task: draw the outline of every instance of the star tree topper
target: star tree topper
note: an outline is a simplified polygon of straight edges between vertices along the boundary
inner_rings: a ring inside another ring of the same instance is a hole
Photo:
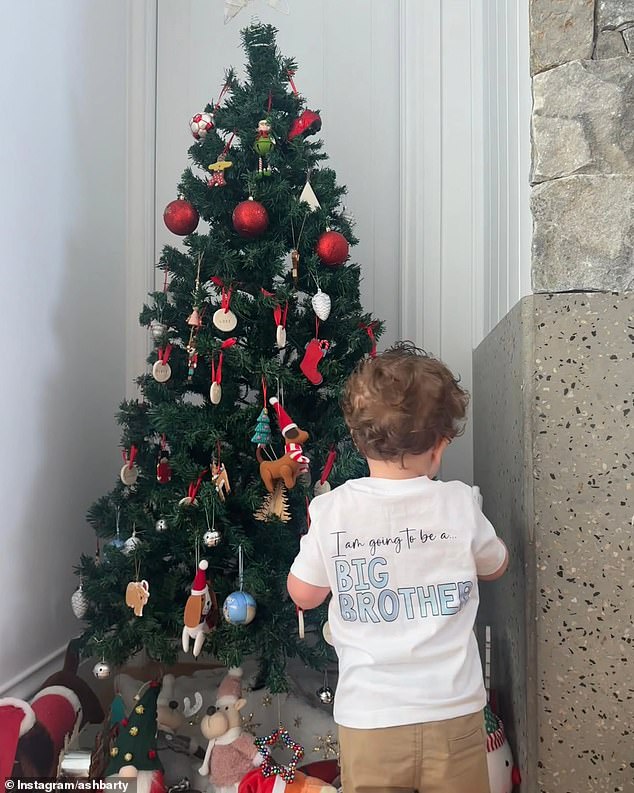
[[[240,11],[248,6],[254,0],[225,0],[224,5],[224,10],[225,24],[231,21]],[[266,0],[269,6],[283,13],[288,15],[290,12],[288,4],[285,0]]]

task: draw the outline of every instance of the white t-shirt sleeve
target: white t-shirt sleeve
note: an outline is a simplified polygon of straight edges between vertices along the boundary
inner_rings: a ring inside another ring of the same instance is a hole
[[[506,549],[504,544],[497,536],[494,528],[481,511],[479,503],[474,494],[475,529],[472,544],[472,548],[476,564],[477,576],[487,576],[497,572],[504,562],[506,555]]]
[[[292,575],[304,582],[319,587],[326,587],[330,586],[318,538],[318,523],[311,508],[311,525],[309,531],[301,538],[299,551],[290,569]]]

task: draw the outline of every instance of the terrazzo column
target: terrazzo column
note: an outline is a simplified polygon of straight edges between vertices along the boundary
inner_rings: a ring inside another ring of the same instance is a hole
[[[495,584],[483,585],[481,618],[494,626],[493,678],[523,776],[521,791],[547,793],[634,792],[634,558],[631,521],[634,510],[634,434],[632,430],[634,378],[634,295],[564,294],[531,296],[518,303],[474,353],[475,382],[473,391],[476,480],[483,490],[485,511],[508,545],[512,561],[508,575]]]
[[[485,510],[509,546],[512,562],[506,578],[483,587],[481,623],[492,623],[494,640],[493,681],[523,776],[521,793],[634,793],[634,444],[632,436],[634,369],[634,55],[634,0],[530,0],[532,85],[533,89],[531,203],[533,216],[532,275],[534,295],[523,299],[475,350],[473,396],[475,481],[482,489]]]

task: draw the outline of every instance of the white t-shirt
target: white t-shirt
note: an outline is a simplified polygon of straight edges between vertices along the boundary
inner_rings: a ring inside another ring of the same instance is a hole
[[[290,570],[300,580],[319,587],[330,587],[329,624],[339,660],[339,680],[335,696],[334,715],[338,725],[355,728],[376,728],[449,719],[479,711],[486,701],[480,658],[473,629],[479,600],[477,576],[494,574],[504,562],[505,548],[484,516],[470,487],[458,481],[440,482],[420,477],[403,480],[364,478],[349,481],[332,491],[314,499],[310,506],[311,528],[301,541],[300,550]]]

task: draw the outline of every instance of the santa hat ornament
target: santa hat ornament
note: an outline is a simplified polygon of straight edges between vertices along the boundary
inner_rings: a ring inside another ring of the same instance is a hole
[[[241,667],[231,667],[227,674],[218,687],[216,703],[216,707],[218,708],[234,704],[242,697],[242,681],[243,671]]]
[[[270,404],[273,406],[277,416],[281,433],[285,436],[288,431],[293,429],[297,429],[298,425],[294,422],[292,420],[280,403],[276,397],[271,397],[269,400]]]
[[[320,131],[322,126],[322,122],[321,118],[317,112],[309,109],[304,109],[299,116],[292,121],[288,135],[288,140],[290,141],[299,136],[305,136],[313,134]]]
[[[4,789],[4,781],[13,776],[13,768],[16,757],[19,740],[33,728],[36,722],[36,718],[32,709],[27,703],[17,699],[8,698],[0,700],[0,787]]]
[[[206,575],[206,571],[208,567],[208,561],[203,559],[199,563],[198,568],[191,589],[191,596],[197,596],[204,595],[208,588]]]

